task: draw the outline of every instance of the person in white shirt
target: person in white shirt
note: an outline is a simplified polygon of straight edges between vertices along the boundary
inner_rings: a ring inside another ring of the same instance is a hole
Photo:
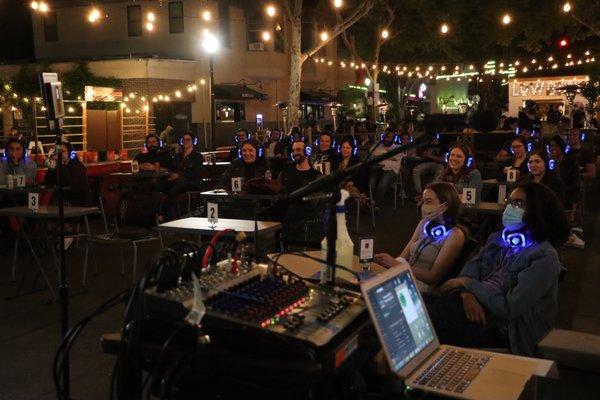
[[[373,192],[376,210],[383,204],[385,195],[388,190],[397,178],[400,170],[403,154],[399,154],[382,161],[372,168],[369,175],[369,185]],[[388,128],[385,132],[381,134],[379,142],[375,144],[371,151],[372,156],[378,156],[391,150],[397,146],[395,143],[396,134],[393,130]]]

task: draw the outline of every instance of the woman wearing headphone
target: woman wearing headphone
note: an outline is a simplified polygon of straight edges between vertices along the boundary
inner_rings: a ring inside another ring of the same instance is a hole
[[[36,172],[36,164],[31,160],[27,158],[27,151],[23,142],[16,137],[11,137],[7,140],[6,147],[7,156],[0,161],[0,185],[7,185],[6,176],[9,175],[25,175],[26,185],[30,186],[34,184]]]
[[[446,165],[442,179],[444,181],[453,184],[460,196],[465,188],[476,188],[477,201],[480,200],[482,188],[482,180],[480,172],[476,168],[473,154],[469,147],[463,144],[455,144],[446,155]]]
[[[569,230],[563,207],[557,197],[547,186],[528,180],[517,183],[511,194],[502,218],[504,227],[503,231],[492,234],[485,245],[475,257],[465,265],[459,277],[448,281],[441,288],[445,296],[424,296],[430,316],[441,343],[471,347],[508,345],[512,353],[530,356],[536,355],[536,344],[554,327],[557,310],[557,288],[561,265],[555,248],[566,241]]]
[[[448,277],[462,252],[466,239],[465,231],[456,224],[461,208],[461,201],[453,185],[446,182],[436,182],[431,184],[423,191],[421,211],[422,219],[417,226],[412,237],[399,256],[408,261],[417,280],[417,285],[422,292],[435,291]],[[400,264],[399,260],[386,253],[375,254],[375,262],[389,268]]]
[[[564,185],[557,175],[555,170],[556,166],[555,160],[549,158],[545,150],[534,150],[529,157],[528,166],[530,173],[527,178],[527,179],[535,182],[544,184],[550,188],[555,193],[562,204],[564,204],[565,192]]]
[[[262,149],[259,144],[259,143],[252,139],[247,140],[243,141],[239,150],[239,158],[234,160],[223,174],[219,183],[219,187],[228,190],[232,190],[231,184],[232,186],[231,178],[240,177],[247,181],[253,178],[264,177],[267,171],[267,166],[263,158]]]
[[[167,197],[163,205],[162,209],[169,219],[176,216],[176,201],[179,194],[192,190],[196,190],[200,188],[204,170],[202,155],[196,151],[195,147],[197,143],[197,139],[192,132],[188,131],[181,136],[179,143],[182,150],[174,156],[169,176],[167,180]]]
[[[61,168],[61,183],[63,187],[68,188],[65,192],[65,198],[72,206],[88,206],[93,204],[92,194],[87,175],[87,168],[82,162],[78,160],[77,154],[70,142],[63,142],[60,146],[62,166],[57,165],[57,149],[48,161],[48,170],[44,178],[44,185],[51,186],[56,186],[56,178],[57,168]]]
[[[497,174],[498,181],[507,181],[507,174],[509,169],[517,169],[517,180],[525,178],[529,172],[527,164],[528,158],[528,142],[521,136],[515,136],[510,143],[510,150],[513,156],[502,162],[501,161]]]
[[[347,136],[342,139],[342,141],[339,147],[339,157],[337,157],[332,167],[333,170],[344,170],[361,162],[358,152],[357,144],[352,136]],[[352,197],[358,198],[362,205],[366,202],[366,196],[364,195],[366,183],[366,177],[363,171],[359,171],[351,177],[351,180],[347,180],[342,183],[342,187],[348,191]]]

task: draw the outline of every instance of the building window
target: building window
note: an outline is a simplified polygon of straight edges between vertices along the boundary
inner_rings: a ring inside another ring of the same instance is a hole
[[[50,11],[45,15],[43,19],[44,27],[44,33],[45,41],[50,42],[54,41],[58,41],[57,15],[55,11]]]
[[[169,31],[171,34],[178,33],[184,33],[184,26],[183,3],[180,1],[176,1],[174,2],[169,2]]]
[[[254,10],[253,12],[249,12],[246,17],[247,40],[248,46],[248,51],[266,51],[266,46],[262,39],[262,33],[265,28],[265,23],[264,23],[262,10]]]
[[[274,25],[274,51],[279,52],[285,52],[285,37],[284,39],[285,31],[283,21],[283,20],[279,21],[276,21]]]
[[[128,6],[127,9],[128,36],[132,37],[133,36],[142,36],[142,19],[141,6],[137,5],[132,6]]]
[[[219,29],[219,33],[221,37],[221,43],[224,47],[231,48],[230,31],[230,12],[229,5],[225,3],[218,3]]]
[[[216,112],[216,121],[224,123],[229,123],[245,121],[245,104],[241,102],[216,102],[215,108]]]

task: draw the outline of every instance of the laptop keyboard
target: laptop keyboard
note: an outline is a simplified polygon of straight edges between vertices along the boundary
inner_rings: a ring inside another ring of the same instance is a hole
[[[445,390],[457,393],[464,392],[490,359],[490,356],[456,349],[445,349],[431,364],[415,379],[415,383],[433,388]]]

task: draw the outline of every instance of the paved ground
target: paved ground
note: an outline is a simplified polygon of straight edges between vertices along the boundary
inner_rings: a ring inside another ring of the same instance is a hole
[[[45,399],[56,398],[51,376],[51,364],[59,339],[59,307],[57,303],[45,304],[48,295],[45,290],[8,301],[0,299],[0,357],[2,364],[0,371],[0,399]],[[564,261],[569,271],[560,287],[560,307],[557,326],[596,334],[600,334],[600,297],[597,292],[600,285],[600,238],[594,234],[600,230],[599,206],[596,202],[600,197],[592,197],[588,202],[591,209],[587,215],[585,230],[587,250],[567,250],[564,254]],[[79,339],[72,353],[72,397],[76,399],[107,399],[111,373],[115,358],[100,353],[99,338],[102,333],[119,330],[123,315],[123,307],[118,307],[93,321]],[[112,295],[128,287],[131,279],[129,266],[125,276],[121,276],[118,252],[111,248],[98,246],[96,254],[101,272],[97,275],[90,275],[88,293],[72,296],[70,309],[71,321],[76,321]],[[407,203],[404,208],[383,210],[376,218],[376,230],[371,229],[370,215],[362,214],[360,233],[354,232],[353,218],[349,215],[349,224],[355,243],[359,236],[375,234],[377,251],[399,253],[411,234],[417,220],[416,209],[414,203]],[[594,388],[599,376],[569,371],[564,371],[561,391],[568,394],[568,398],[593,398],[596,392]],[[14,295],[16,285],[10,281],[12,246],[4,240],[0,242],[0,292],[4,296]],[[80,288],[82,253],[80,249],[73,248],[68,251],[69,275],[76,293]],[[155,244],[142,246],[141,266],[156,252]],[[22,276],[25,265],[30,259],[27,251],[21,251],[18,275]],[[125,251],[127,264],[130,265],[131,253],[129,249]],[[56,273],[52,272],[51,277],[56,282]],[[97,220],[93,227],[101,229]],[[45,264],[50,266],[51,260],[45,259]]]

